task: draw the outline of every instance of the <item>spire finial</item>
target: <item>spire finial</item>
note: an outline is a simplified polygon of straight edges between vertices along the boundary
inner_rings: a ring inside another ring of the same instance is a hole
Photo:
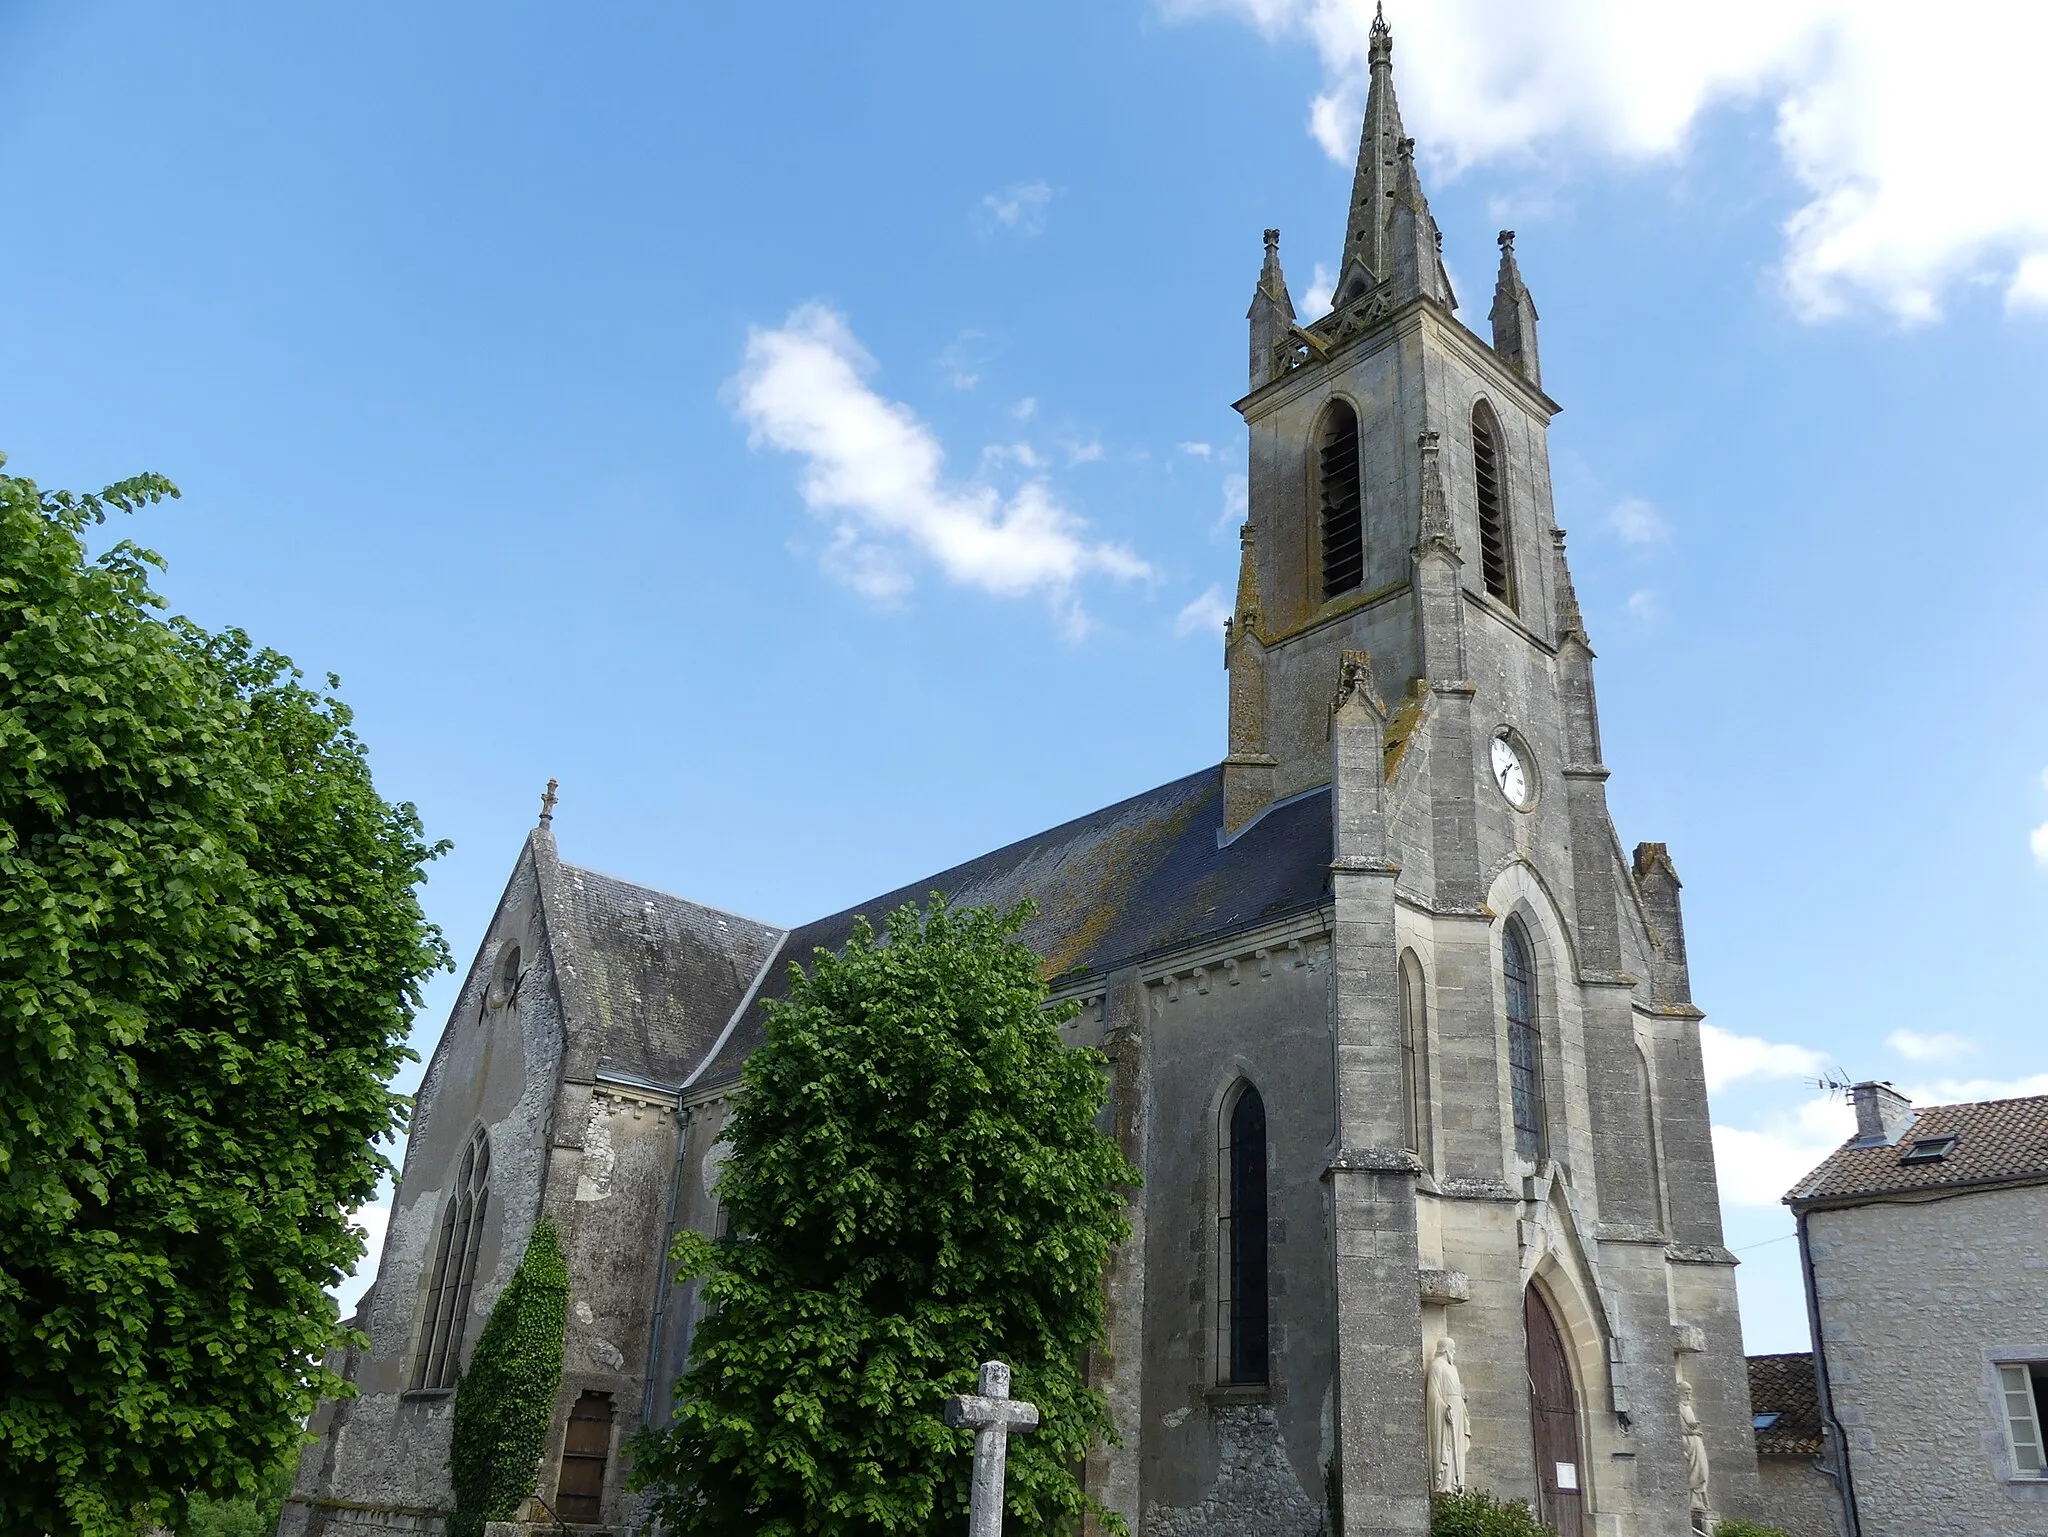
[[[558,801],[558,780],[551,777],[547,783],[541,802],[541,810],[538,824],[542,829],[551,828],[554,808]]]
[[[1280,231],[1276,228],[1268,228],[1263,231],[1264,247],[1270,253],[1277,253],[1280,237]]]
[[[1504,256],[1512,255],[1516,234],[1515,230],[1501,230],[1497,236],[1497,243]]]
[[[1537,342],[1537,312],[1516,260],[1514,230],[1502,230],[1497,237],[1501,255],[1494,298],[1490,314],[1495,352],[1533,384],[1541,387]]]
[[[1391,30],[1384,16],[1383,0],[1376,4],[1375,17],[1370,30],[1370,37],[1374,40],[1386,39],[1390,41]]]

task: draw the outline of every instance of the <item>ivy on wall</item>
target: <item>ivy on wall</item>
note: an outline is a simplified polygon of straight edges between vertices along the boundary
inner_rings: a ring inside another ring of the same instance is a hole
[[[455,1506],[448,1523],[449,1537],[480,1537],[485,1521],[514,1519],[522,1502],[535,1491],[539,1466],[562,1373],[569,1276],[558,1236],[551,1222],[539,1221],[512,1279],[492,1309],[455,1395],[450,1460]]]

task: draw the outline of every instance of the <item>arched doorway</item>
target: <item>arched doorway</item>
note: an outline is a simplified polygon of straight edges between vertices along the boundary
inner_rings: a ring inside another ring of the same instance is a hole
[[[1582,1537],[1583,1476],[1578,1408],[1563,1339],[1550,1309],[1534,1285],[1525,1290],[1524,1316],[1539,1517],[1553,1526],[1561,1537]]]

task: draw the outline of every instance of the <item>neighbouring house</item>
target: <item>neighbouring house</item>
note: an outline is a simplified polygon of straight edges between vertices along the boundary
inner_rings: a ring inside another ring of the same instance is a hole
[[[622,1436],[666,1415],[697,1317],[694,1291],[670,1285],[662,1256],[675,1226],[717,1233],[723,1126],[789,968],[936,889],[959,905],[1037,901],[1028,931],[1056,997],[1082,1005],[1069,1037],[1111,1057],[1116,1135],[1145,1178],[1108,1280],[1108,1340],[1096,1363],[1121,1439],[1087,1459],[1088,1488],[1146,1537],[1422,1537],[1433,1484],[1456,1480],[1531,1502],[1563,1537],[1669,1537],[1761,1511],[1732,1256],[1725,1247],[1675,862],[1661,842],[1625,848],[1609,815],[1591,647],[1554,514],[1535,308],[1505,231],[1485,337],[1462,322],[1392,79],[1392,36],[1381,22],[1370,37],[1370,85],[1332,310],[1298,320],[1269,230],[1248,316],[1248,503],[1236,600],[1220,641],[1229,681],[1226,756],[1199,771],[808,924],[786,930],[562,862],[547,818],[529,837],[426,1071],[352,1380],[360,1395],[323,1413],[283,1521],[285,1533],[435,1532],[448,1505],[448,1424],[463,1362],[539,1215],[561,1229],[572,1275],[566,1362],[539,1493],[566,1522],[630,1524]]]
[[[2048,1471],[2042,1431],[2048,1422],[2048,1096],[1916,1108],[1888,1084],[1866,1082],[1853,1086],[1858,1133],[1785,1197],[1798,1223],[1815,1352],[1822,1463],[1837,1488],[1847,1537],[2010,1537],[2048,1533]]]
[[[1843,1537],[1843,1513],[1835,1483],[1818,1467],[1823,1441],[1814,1358],[1810,1351],[1748,1357],[1748,1374],[1762,1504],[1769,1522],[1798,1537]]]

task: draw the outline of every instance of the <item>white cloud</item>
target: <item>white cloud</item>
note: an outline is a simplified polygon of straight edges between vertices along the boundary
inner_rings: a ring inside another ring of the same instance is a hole
[[[1655,590],[1645,588],[1632,593],[1626,601],[1626,608],[1630,619],[1646,625],[1653,624],[1662,617],[1662,607]]]
[[[1938,1062],[1977,1051],[1976,1043],[1952,1033],[1923,1033],[1904,1028],[1893,1030],[1886,1038],[1886,1044],[1894,1053],[1914,1062]]]
[[[351,1225],[365,1233],[365,1253],[354,1274],[346,1278],[332,1289],[343,1318],[349,1317],[375,1278],[391,1212],[386,1204],[368,1204],[357,1208],[351,1214]]]
[[[943,476],[943,451],[933,431],[907,406],[879,395],[866,381],[876,367],[839,313],[815,302],[796,309],[779,328],[751,328],[743,366],[730,388],[752,442],[799,455],[806,461],[800,491],[810,510],[832,523],[833,536],[822,562],[827,572],[877,602],[897,602],[912,589],[914,556],[933,562],[949,580],[1007,598],[1037,593],[1050,599],[1074,631],[1086,625],[1073,592],[1081,577],[1100,574],[1126,580],[1151,574],[1148,565],[1124,545],[1088,541],[1083,522],[1065,509],[1043,479],[1031,479],[1006,496],[988,484],[950,484]]]
[[[1185,455],[1206,459],[1213,457],[1215,451],[1213,445],[1206,442],[1183,442],[1178,445],[1178,451]]]
[[[1761,1038],[1734,1034],[1709,1024],[1701,1024],[1700,1033],[1706,1083],[1710,1093],[1743,1079],[1818,1077],[1827,1066],[1825,1054],[1797,1044],[1769,1042]]]
[[[2033,828],[2029,835],[2029,845],[2036,864],[2043,868],[2048,868],[2048,821]]]
[[[1776,1207],[1785,1193],[1855,1132],[1854,1109],[1837,1096],[1823,1095],[1803,1100],[1793,1112],[1769,1115],[1759,1127],[1742,1128],[1716,1123],[1712,1131],[1719,1191],[1724,1205]]]
[[[1012,415],[1019,421],[1029,421],[1034,417],[1037,411],[1038,403],[1034,397],[1025,397],[1012,408]]]
[[[1299,315],[1304,322],[1319,318],[1330,310],[1336,279],[1327,264],[1319,262],[1314,265],[1310,283],[1302,294]]]
[[[982,450],[982,462],[985,470],[1002,468],[1005,464],[1014,464],[1026,469],[1038,469],[1044,466],[1045,460],[1030,443],[1022,441],[1010,444],[990,444]]]
[[[1048,207],[1054,195],[1052,188],[1043,181],[1015,184],[1004,191],[983,196],[982,203],[996,221],[1005,227],[1027,234],[1042,233]]]
[[[1943,1079],[1924,1084],[1908,1085],[1901,1091],[1918,1106],[2048,1095],[2048,1071],[2009,1079],[1978,1078],[1972,1079]]]
[[[1175,636],[1184,637],[1194,634],[1219,635],[1224,622],[1230,615],[1230,608],[1219,586],[1211,586],[1181,609],[1175,619],[1173,628]]]
[[[1956,0],[1936,16],[1904,0],[1730,0],[1720,5],[1648,5],[1639,0],[1562,0],[1536,7],[1519,0],[1406,0],[1397,13],[1397,64],[1405,121],[1441,173],[1482,161],[1521,161],[1580,150],[1635,163],[1682,156],[1701,116],[1723,103],[1762,102],[1774,110],[1778,151],[1805,201],[1785,219],[1782,279],[1791,304],[1808,319],[1830,316],[1866,299],[1909,321],[1934,317],[1944,291],[1962,281],[2003,285],[2009,307],[2048,306],[2048,179],[2038,168],[2037,61],[2048,49],[2048,6],[1999,0]],[[1170,13],[1234,13],[1266,32],[1307,35],[1323,59],[1325,89],[1310,103],[1309,128],[1331,157],[1347,165],[1355,153],[1374,0],[1161,0]]]
[[[1242,474],[1231,474],[1225,478],[1223,485],[1224,512],[1226,517],[1234,521],[1241,521],[1248,510],[1248,478]]]
[[[1621,539],[1630,544],[1645,545],[1656,543],[1668,537],[1671,531],[1668,521],[1653,504],[1642,498],[1631,496],[1623,499],[1611,509],[1608,518],[1610,526]]]
[[[1087,442],[1069,442],[1065,447],[1069,465],[1102,461],[1106,452],[1101,442],[1091,440]]]

